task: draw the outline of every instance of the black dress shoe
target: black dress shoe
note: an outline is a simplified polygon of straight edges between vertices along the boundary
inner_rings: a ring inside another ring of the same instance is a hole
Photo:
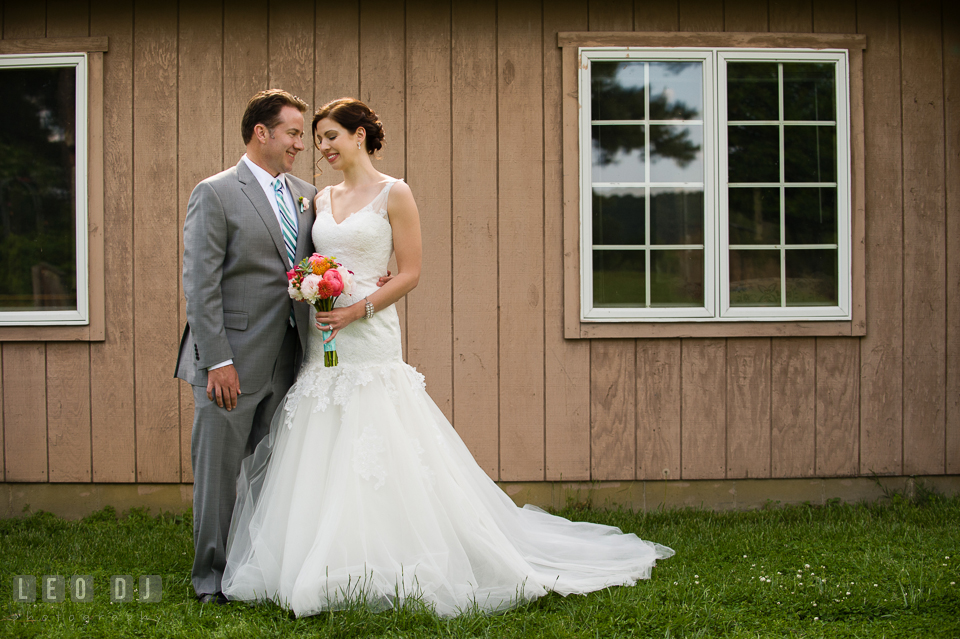
[[[230,602],[223,593],[219,592],[218,593],[198,595],[198,599],[202,604],[206,604],[210,603],[220,605],[224,605]]]

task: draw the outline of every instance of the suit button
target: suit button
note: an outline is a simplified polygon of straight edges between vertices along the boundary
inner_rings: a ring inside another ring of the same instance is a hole
[[[198,347],[195,343],[194,347],[195,353],[195,360],[199,361],[199,354]]]

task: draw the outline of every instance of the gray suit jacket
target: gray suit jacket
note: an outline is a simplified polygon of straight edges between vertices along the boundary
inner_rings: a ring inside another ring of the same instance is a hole
[[[291,305],[294,309],[302,353],[306,348],[308,324],[312,319],[308,303],[293,303],[287,292],[288,259],[279,223],[261,186],[242,159],[236,166],[200,182],[191,194],[184,226],[183,283],[187,309],[187,322],[181,342],[176,376],[196,386],[207,386],[207,367],[232,359],[237,369],[242,393],[255,393],[269,380],[288,325]],[[288,174],[287,182],[295,204],[301,196],[310,206],[304,211],[298,211],[297,262],[312,253],[311,231],[314,218],[313,200],[317,190],[314,186]]]

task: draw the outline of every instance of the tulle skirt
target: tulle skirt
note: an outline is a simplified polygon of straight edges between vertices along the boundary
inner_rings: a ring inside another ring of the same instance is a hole
[[[656,561],[673,555],[672,550],[609,526],[572,522],[528,505],[519,509],[479,467],[451,425],[425,391],[422,375],[402,362],[373,366],[324,368],[320,362],[305,368],[274,418],[270,434],[243,464],[228,545],[223,591],[230,599],[254,601],[272,600],[302,616],[362,603],[377,609],[400,605],[413,597],[445,617],[476,610],[498,612],[553,591],[561,594],[584,593],[649,578]]]

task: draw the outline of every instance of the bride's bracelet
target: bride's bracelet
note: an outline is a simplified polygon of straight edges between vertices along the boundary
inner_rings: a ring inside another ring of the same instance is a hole
[[[364,298],[365,304],[365,314],[364,319],[369,319],[373,316],[375,311],[372,303],[366,298]]]

